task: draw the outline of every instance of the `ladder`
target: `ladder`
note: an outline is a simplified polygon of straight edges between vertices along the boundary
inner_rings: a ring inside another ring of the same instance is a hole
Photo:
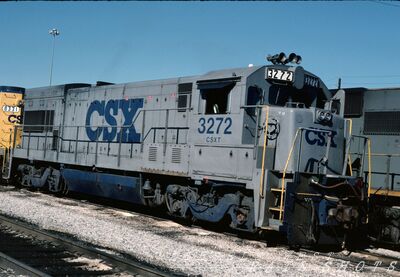
[[[291,159],[297,140],[299,136],[299,132],[301,135],[301,129],[297,129],[286,161],[281,180],[279,181],[280,187],[276,188],[271,188],[271,192],[279,197],[276,198],[279,199],[279,207],[277,208],[273,208],[275,207],[270,208],[270,211],[279,212],[279,221],[283,222],[284,202],[285,194],[287,179],[285,180],[289,163]]]
[[[284,200],[286,191],[286,187],[287,183],[292,182],[292,176],[284,178],[282,175],[282,179],[280,179],[277,187],[270,187],[269,192],[270,192],[270,196],[268,204],[268,208],[270,216],[270,219],[278,220],[282,222],[283,220],[284,204]]]
[[[11,170],[12,157],[10,148],[4,147],[3,150],[3,154],[1,166],[1,178],[4,179],[8,180],[10,178]]]

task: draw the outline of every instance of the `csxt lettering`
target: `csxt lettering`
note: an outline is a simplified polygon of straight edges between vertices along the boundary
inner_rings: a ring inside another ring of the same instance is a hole
[[[130,143],[140,142],[140,134],[136,132],[136,130],[132,123],[133,119],[139,108],[143,108],[143,98],[139,99],[131,99],[127,100],[123,99],[118,100],[100,101],[96,100],[91,103],[87,112],[86,119],[86,131],[88,138],[92,141],[96,141],[96,139],[109,142],[113,141],[117,138],[118,142],[121,138],[121,142]],[[91,124],[93,116],[104,117],[106,124],[111,127],[104,126],[100,127],[91,127],[97,124]],[[117,134],[117,121],[116,116],[122,113],[124,120],[122,126]]]
[[[329,136],[331,139],[331,147],[336,148],[337,146],[335,142],[334,138],[338,132],[332,131],[329,133],[323,131],[313,130],[306,130],[305,135],[305,139],[308,144],[313,145],[323,146],[327,146],[328,138]]]

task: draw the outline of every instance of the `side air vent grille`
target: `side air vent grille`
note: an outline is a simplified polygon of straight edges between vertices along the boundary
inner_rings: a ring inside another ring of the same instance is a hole
[[[181,163],[181,148],[172,148],[172,157],[171,162],[174,163]]]
[[[400,135],[400,112],[394,111],[380,111],[378,112],[365,112],[364,125],[364,134],[369,135]]]
[[[148,160],[151,161],[157,161],[157,147],[149,147],[149,153]]]

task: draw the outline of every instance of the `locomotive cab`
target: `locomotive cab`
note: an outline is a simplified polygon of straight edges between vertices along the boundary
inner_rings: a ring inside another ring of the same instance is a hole
[[[338,241],[345,243],[347,236],[351,236],[363,227],[366,221],[365,207],[367,196],[367,188],[355,177],[345,176],[345,132],[345,120],[329,109],[331,96],[323,82],[316,76],[306,71],[301,67],[291,67],[284,65],[273,65],[265,68],[265,77],[268,87],[263,89],[263,105],[247,105],[244,109],[257,109],[255,114],[248,112],[249,124],[254,121],[252,131],[258,130],[258,138],[254,139],[256,166],[256,170],[252,180],[259,180],[259,185],[255,183],[254,192],[255,205],[263,207],[259,212],[255,210],[256,225],[263,229],[284,230],[291,245],[334,244]]]

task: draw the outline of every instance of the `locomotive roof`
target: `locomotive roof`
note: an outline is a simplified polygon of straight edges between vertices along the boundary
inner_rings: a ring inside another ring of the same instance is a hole
[[[202,75],[188,76],[155,80],[139,81],[129,82],[117,84],[109,84],[102,82],[101,88],[114,87],[112,88],[129,87],[153,86],[171,84],[193,82],[211,80],[217,80],[242,77],[244,80],[258,70],[267,67],[268,65],[263,65],[259,66],[255,66],[238,68],[234,68],[210,71]],[[68,90],[76,91],[85,90],[89,87],[97,87],[99,86],[83,83],[73,83],[69,84],[58,85],[49,87],[49,86],[28,89],[31,92],[44,92],[51,93],[53,97],[56,94],[61,94]],[[321,87],[328,98],[332,97],[321,79]],[[303,70],[310,75],[319,78],[319,77],[310,72]],[[276,67],[276,65],[270,65],[271,66]]]
[[[356,93],[368,91],[374,92],[393,91],[400,91],[400,87],[379,88],[374,88],[356,87],[352,87],[348,88],[341,88],[347,93]],[[334,94],[339,90],[337,89],[330,89],[330,91]]]
[[[22,95],[25,91],[25,88],[12,86],[0,86],[0,92],[5,92],[18,93],[22,93]]]
[[[253,66],[255,67],[241,68],[235,68],[219,70],[211,71],[204,74],[203,75],[185,76],[173,78],[161,79],[143,81],[139,81],[117,84],[112,86],[119,86],[136,87],[152,85],[165,84],[169,84],[187,82],[192,82],[204,80],[209,80],[222,79],[236,77],[246,77],[250,75],[257,70],[264,66]]]

